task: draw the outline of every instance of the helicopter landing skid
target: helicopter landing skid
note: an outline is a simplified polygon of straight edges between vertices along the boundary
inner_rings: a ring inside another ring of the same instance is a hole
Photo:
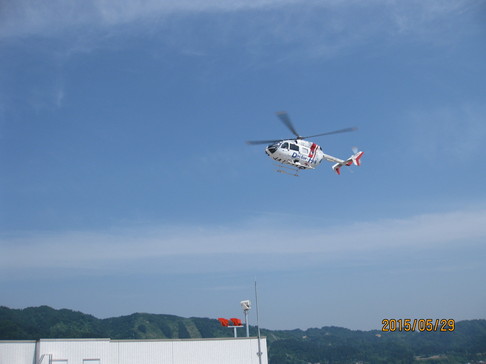
[[[298,171],[299,173],[299,168],[288,166],[281,164],[273,164],[276,166],[283,169],[277,169],[276,172],[293,176],[297,177],[299,176]]]

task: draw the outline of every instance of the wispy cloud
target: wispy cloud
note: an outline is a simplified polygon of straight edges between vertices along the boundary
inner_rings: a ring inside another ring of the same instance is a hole
[[[455,162],[471,160],[482,151],[486,137],[486,108],[482,105],[470,103],[469,104],[453,105],[446,106],[438,109],[426,111],[416,111],[409,113],[408,118],[411,128],[411,144],[415,153],[420,155],[422,160],[427,160],[434,163],[438,160],[447,158]]]
[[[145,269],[148,260],[156,271],[171,270],[178,266],[191,270],[202,271],[245,269],[249,263],[246,257],[252,256],[253,263],[269,269],[284,269],[290,266],[304,266],[337,259],[346,259],[352,256],[365,256],[379,252],[394,252],[412,249],[433,249],[476,244],[486,238],[486,210],[469,210],[453,212],[413,216],[405,219],[391,219],[342,225],[326,229],[320,229],[296,226],[291,228],[266,218],[242,224],[238,227],[202,227],[188,226],[123,229],[100,232],[79,232],[24,234],[2,238],[0,242],[0,265],[2,271],[20,271],[36,269],[71,269],[75,270],[110,269]]]
[[[296,1],[288,0],[227,1],[223,2],[214,0],[194,1],[190,0],[172,1],[143,0],[135,1],[124,0],[118,1],[111,0],[101,1],[79,1],[67,2],[60,0],[56,0],[48,2],[40,2],[29,0],[22,0],[4,4],[1,19],[3,24],[1,28],[3,37],[31,35],[42,33],[51,35],[68,28],[72,29],[82,26],[112,26],[148,20],[161,20],[161,17],[173,15],[177,13],[188,13],[218,11],[235,11],[243,9],[250,9],[287,4]]]
[[[5,38],[42,35],[49,36],[65,34],[66,30],[77,31],[81,29],[106,28],[129,24],[154,26],[172,21],[175,15],[194,14],[251,12],[257,11],[261,14],[245,24],[245,31],[251,33],[250,39],[258,39],[263,36],[287,42],[297,39],[300,41],[312,35],[308,40],[317,39],[325,40],[324,44],[320,43],[322,52],[344,47],[350,44],[362,43],[366,37],[374,35],[413,35],[425,38],[432,33],[435,38],[440,33],[440,39],[444,41],[444,26],[454,24],[457,19],[479,7],[480,1],[468,0],[445,2],[440,0],[399,2],[390,0],[377,0],[365,2],[353,0],[339,1],[333,0],[321,1],[315,0],[303,2],[295,0],[234,0],[230,1],[204,0],[197,1],[191,0],[172,1],[166,0],[141,0],[69,1],[55,0],[47,2],[42,2],[31,0],[19,0],[3,4],[0,20],[0,37]],[[462,29],[454,29],[451,34],[460,34]]]

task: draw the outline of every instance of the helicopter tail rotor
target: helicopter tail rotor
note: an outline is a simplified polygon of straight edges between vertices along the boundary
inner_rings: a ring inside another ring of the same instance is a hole
[[[354,165],[358,166],[362,165],[361,164],[360,160],[364,153],[363,151],[357,151],[351,158]]]
[[[360,160],[364,153],[363,151],[358,151],[358,149],[357,147],[353,147],[352,149],[354,154],[351,157],[352,163],[357,166],[360,166],[361,163]]]

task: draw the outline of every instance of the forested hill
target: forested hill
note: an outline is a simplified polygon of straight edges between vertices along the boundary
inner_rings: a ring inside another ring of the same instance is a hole
[[[66,309],[57,310],[47,306],[20,309],[10,309],[6,307],[0,307],[0,340],[54,338],[100,338],[123,339],[152,339],[229,337],[233,335],[230,329],[222,327],[217,319],[199,318],[184,318],[172,315],[138,313],[114,318],[100,319],[90,315]]]
[[[486,362],[486,320],[470,320],[456,323],[454,332],[406,332],[356,331],[335,327],[326,327],[303,330],[270,330],[262,329],[262,335],[267,336],[270,364],[337,363],[419,363],[423,364],[462,363],[473,363]],[[234,330],[222,327],[216,319],[202,318],[184,318],[172,315],[137,313],[127,316],[104,319],[66,309],[58,310],[45,306],[22,309],[23,310],[0,307],[0,340],[29,340],[43,338],[92,338],[137,339],[197,338],[231,337]],[[255,328],[251,327],[251,336],[257,335]],[[244,335],[244,329],[239,330],[240,335]]]

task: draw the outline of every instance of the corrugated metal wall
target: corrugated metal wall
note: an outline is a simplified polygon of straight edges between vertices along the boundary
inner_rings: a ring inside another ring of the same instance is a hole
[[[144,363],[151,364],[172,363],[172,342],[168,341],[113,341],[113,348],[117,350],[116,360],[112,362],[115,364]]]
[[[36,341],[20,341],[12,342],[0,341],[0,364],[35,364],[35,353]]]
[[[258,364],[258,340],[254,338],[239,338],[237,339],[209,339],[187,340],[121,340],[99,339],[75,339],[69,340],[61,339],[57,340],[43,339],[37,343],[37,358],[44,356],[42,363],[36,363],[36,341],[30,341],[0,341],[0,364],[49,364],[49,358],[52,358],[52,364],[189,364]],[[268,364],[266,339],[262,338],[261,342],[262,356],[262,364]]]
[[[83,364],[83,359],[99,359],[103,363],[111,363],[110,339],[94,339],[72,340],[62,339],[56,340],[42,339],[40,341],[38,357],[40,357],[44,354],[52,354],[52,359],[57,360],[68,360],[68,364],[74,363],[79,364]],[[40,364],[49,364],[47,360],[45,360]]]

